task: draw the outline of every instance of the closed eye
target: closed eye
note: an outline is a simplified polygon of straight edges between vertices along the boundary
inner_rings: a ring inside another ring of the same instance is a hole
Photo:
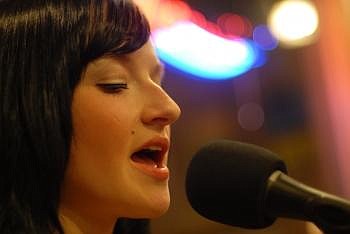
[[[104,93],[118,93],[124,89],[128,89],[128,87],[126,83],[100,83],[96,85],[103,90],[102,91],[106,92]]]

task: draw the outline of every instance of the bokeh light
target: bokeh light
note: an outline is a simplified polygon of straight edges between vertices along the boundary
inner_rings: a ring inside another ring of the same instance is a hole
[[[178,21],[182,21],[187,20],[191,18],[191,10],[187,3],[180,1],[166,0],[168,1],[162,1],[162,4],[159,5],[159,8],[157,17],[156,17],[158,25],[162,27],[166,26],[170,26],[174,23]]]
[[[260,105],[256,103],[250,102],[252,103],[246,103],[241,106],[240,107],[238,111],[238,121],[241,127],[246,130],[249,131],[256,131],[260,129],[263,125],[264,123],[264,111]]]
[[[309,44],[313,41],[315,33],[317,30],[319,21],[317,12],[314,6],[310,1],[304,0],[285,0],[275,4],[271,10],[268,19],[268,24],[274,36],[280,41],[282,45],[289,46],[303,46]]]
[[[256,56],[254,48],[248,43],[242,39],[229,40],[213,34],[190,22],[179,22],[169,28],[158,30],[153,33],[153,38],[157,52],[160,58],[169,64],[177,68],[196,76],[211,79],[227,79],[235,77],[251,69],[256,60]]]
[[[223,32],[226,36],[239,37],[250,37],[252,32],[252,27],[250,21],[244,17],[236,14],[230,13],[226,13],[218,17],[217,21],[217,25],[221,28]]]
[[[263,50],[261,48],[255,41],[249,39],[245,39],[246,43],[249,43],[250,47],[254,52],[252,53],[255,57],[254,58],[254,63],[252,66],[252,68],[256,68],[261,67],[266,64],[268,58],[266,52]]]
[[[233,78],[247,72],[252,69],[263,66],[267,62],[267,57],[265,51],[275,49],[276,43],[267,28],[257,27],[253,33],[252,23],[245,17],[237,14],[229,13],[225,13],[218,17],[217,22],[212,22],[207,19],[204,14],[190,7],[185,1],[179,0],[134,0],[147,16],[151,24],[152,33],[152,37],[158,56],[166,63],[180,70],[198,77],[209,79],[228,79]],[[253,36],[253,40],[249,39]]]
[[[152,30],[153,29],[170,26],[174,23],[178,21],[186,20],[190,20],[192,17],[192,10],[189,5],[185,2],[180,0],[176,1],[172,0],[134,0],[135,3],[140,7],[147,17],[150,22]]]
[[[267,51],[270,51],[278,47],[278,40],[273,36],[269,29],[266,25],[259,25],[255,27],[253,33],[253,39],[260,48]]]

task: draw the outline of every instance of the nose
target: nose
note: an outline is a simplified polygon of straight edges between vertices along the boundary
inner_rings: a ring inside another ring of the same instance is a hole
[[[162,127],[170,125],[178,119],[181,113],[180,107],[178,105],[165,91],[164,89],[157,85],[154,85],[152,89],[148,94],[147,97],[144,97],[145,104],[142,115],[142,122],[146,124],[158,125]]]

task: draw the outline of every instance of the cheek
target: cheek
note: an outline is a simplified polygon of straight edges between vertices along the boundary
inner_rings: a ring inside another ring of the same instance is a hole
[[[73,127],[73,133],[69,167],[68,174],[74,182],[76,184],[91,188],[95,191],[99,190],[106,192],[106,188],[111,187],[121,179],[130,156],[130,146],[133,136],[130,130],[134,128],[136,116],[127,109],[127,100],[121,100],[116,97],[111,96],[85,88],[84,90],[76,92],[72,107]]]
[[[72,113],[73,111],[73,144],[90,150],[90,153],[105,155],[109,155],[117,150],[122,150],[130,139],[131,134],[130,132],[133,126],[133,118],[127,111],[127,109],[124,103],[115,98],[99,94],[93,95],[93,91],[89,93],[77,93],[76,98],[76,102],[73,102]]]
[[[84,194],[87,196],[93,195],[102,198],[107,196],[113,197],[115,191],[113,190],[123,179],[130,152],[130,146],[133,136],[130,130],[134,128],[137,115],[129,112],[127,100],[120,100],[115,97],[106,95],[96,90],[85,88],[76,90],[72,106],[73,135],[72,140],[70,157],[68,167],[66,172],[65,187],[67,193],[80,194]]]
[[[91,109],[87,108],[81,109],[82,112],[76,114],[73,118],[73,144],[78,145],[81,147],[90,148],[90,150],[95,150],[102,151],[99,153],[106,153],[113,148],[117,149],[119,144],[125,144],[126,139],[125,136],[126,128],[130,124],[122,120],[122,113],[116,113],[111,110],[105,110],[102,106],[97,106]]]

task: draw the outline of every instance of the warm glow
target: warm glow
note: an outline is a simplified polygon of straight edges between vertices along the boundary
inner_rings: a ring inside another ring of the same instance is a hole
[[[192,10],[187,3],[179,0],[178,1],[170,0],[133,0],[143,11],[150,22],[152,29],[170,26],[178,21],[189,20],[192,16]]]
[[[312,42],[319,23],[318,19],[318,15],[316,10],[314,6],[310,1],[304,0],[284,0],[274,5],[271,11],[268,19],[268,23],[271,30],[274,35],[283,45],[292,46],[299,46],[308,44]]]

